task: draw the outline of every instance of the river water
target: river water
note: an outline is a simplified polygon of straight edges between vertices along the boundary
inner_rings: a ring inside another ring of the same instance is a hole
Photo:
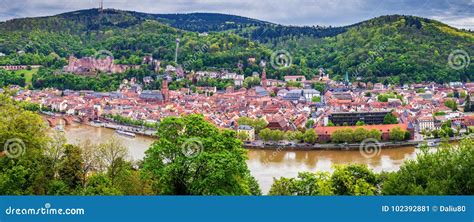
[[[329,151],[325,150],[315,151],[284,151],[262,150],[249,150],[247,164],[252,174],[258,181],[263,192],[266,194],[269,190],[274,178],[285,177],[295,177],[300,171],[332,171],[331,165],[340,164],[359,163],[367,165],[376,172],[385,171],[396,171],[404,161],[416,158],[416,149],[413,147],[404,147],[406,148],[382,149],[379,154],[369,158],[366,157],[357,150],[353,151]],[[139,160],[143,158],[145,152],[154,140],[153,138],[138,136],[134,138],[118,135],[112,129],[94,127],[86,125],[75,124],[65,127],[65,134],[69,143],[76,144],[88,139],[95,143],[105,142],[113,136],[116,135],[129,150],[130,159],[135,160]]]

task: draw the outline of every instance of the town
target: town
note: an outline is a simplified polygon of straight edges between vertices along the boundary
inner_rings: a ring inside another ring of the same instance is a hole
[[[241,73],[201,71],[186,73],[183,69],[168,65],[163,75],[155,77],[145,76],[141,82],[148,84],[154,81],[161,81],[161,90],[144,90],[144,85],[138,83],[136,78],[124,79],[118,91],[110,92],[79,91],[50,89],[38,90],[30,90],[20,89],[15,97],[18,100],[39,104],[43,110],[49,110],[66,116],[78,118],[84,123],[98,123],[109,121],[124,125],[133,125],[128,130],[153,136],[153,127],[144,127],[157,125],[164,117],[194,114],[201,114],[209,121],[218,127],[236,130],[241,138],[250,144],[257,138],[264,140],[280,140],[297,137],[293,132],[304,132],[308,129],[315,129],[315,139],[297,139],[307,143],[346,142],[358,142],[362,139],[335,139],[333,134],[343,134],[344,129],[364,129],[367,138],[371,131],[376,131],[374,138],[385,141],[393,140],[422,140],[426,138],[453,137],[468,132],[474,124],[473,103],[474,83],[452,82],[448,84],[426,83],[397,86],[378,83],[350,82],[347,72],[344,81],[338,82],[333,80],[320,68],[317,77],[310,79],[296,75],[286,75],[283,80],[267,79],[265,62],[261,61],[261,73],[254,72],[252,76],[246,78]],[[78,59],[71,56],[64,70],[79,75],[88,75],[96,71],[115,72],[122,72],[133,67],[114,65],[112,58],[99,59],[89,58]],[[214,87],[193,87],[170,90],[167,85],[172,81],[180,81],[187,78],[193,80],[204,78],[212,78],[221,81],[233,81],[233,85],[221,90]],[[160,68],[160,62],[148,56],[143,59],[144,63],[152,64],[157,72]],[[395,129],[401,131],[405,135],[395,139],[389,134]],[[57,117],[52,117],[48,119],[51,126],[57,126]],[[247,80],[257,82],[252,87],[245,87]],[[279,131],[273,136],[267,136],[269,131]]]

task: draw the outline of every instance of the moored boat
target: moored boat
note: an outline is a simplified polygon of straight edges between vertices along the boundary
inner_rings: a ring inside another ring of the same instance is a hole
[[[131,137],[135,137],[137,135],[134,133],[121,130],[116,130],[115,132],[118,134]]]

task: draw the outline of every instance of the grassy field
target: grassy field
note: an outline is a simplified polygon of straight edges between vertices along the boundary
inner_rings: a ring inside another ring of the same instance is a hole
[[[14,72],[17,74],[24,74],[25,76],[25,82],[27,86],[32,86],[32,75],[36,73],[37,73],[38,69],[36,68],[37,69],[25,70],[18,70]]]

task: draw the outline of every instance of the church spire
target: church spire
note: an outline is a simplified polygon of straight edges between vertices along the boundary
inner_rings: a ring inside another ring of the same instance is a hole
[[[262,72],[261,83],[262,87],[266,89],[267,87],[266,69],[266,65],[264,61],[263,62],[262,60],[261,65],[263,68]]]

